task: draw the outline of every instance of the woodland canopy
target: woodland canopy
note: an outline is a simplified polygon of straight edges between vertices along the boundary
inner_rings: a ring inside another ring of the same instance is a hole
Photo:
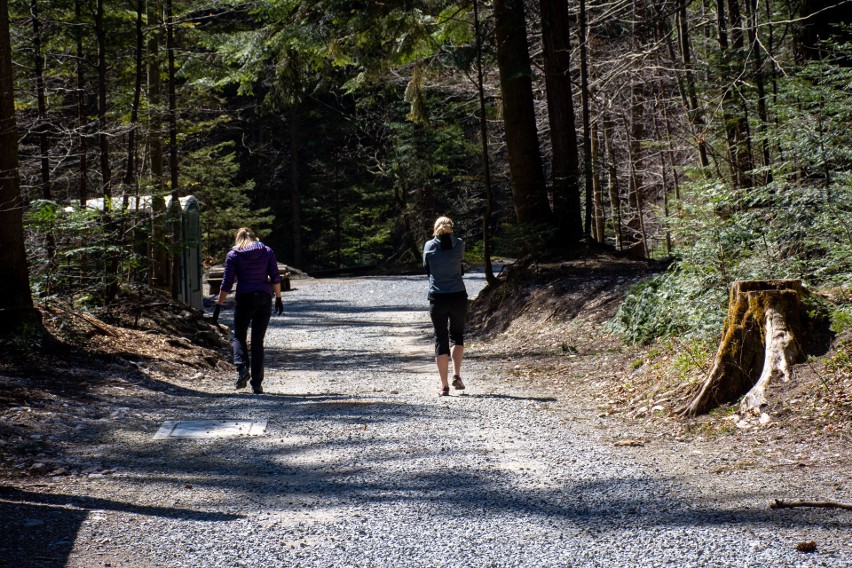
[[[78,304],[112,302],[123,285],[169,286],[174,245],[162,214],[166,196],[195,195],[202,207],[203,253],[209,265],[223,260],[236,226],[253,226],[278,253],[280,260],[307,272],[356,266],[414,267],[434,217],[448,213],[467,242],[470,262],[491,267],[491,258],[570,254],[592,242],[632,256],[674,260],[669,270],[634,290],[619,313],[619,324],[637,341],[668,334],[718,334],[730,284],[737,279],[798,278],[808,285],[846,290],[852,285],[852,57],[850,0],[765,1],[421,0],[380,1],[320,0],[4,0],[0,17],[1,94],[0,297],[6,310],[26,307],[29,296],[70,298]],[[121,204],[141,195],[154,195],[155,206],[144,219]],[[85,208],[91,198],[104,198],[104,212]]]

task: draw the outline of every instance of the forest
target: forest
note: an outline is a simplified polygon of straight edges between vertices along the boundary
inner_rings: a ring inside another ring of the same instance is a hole
[[[849,566],[852,465],[852,0],[0,0],[0,566],[102,566]],[[278,286],[273,256],[263,248],[262,284],[249,290],[251,318],[216,280],[239,227],[251,227],[275,253],[285,285]],[[446,351],[428,297],[423,251],[437,217],[446,215],[453,249],[452,317]]]
[[[491,258],[556,257],[598,246],[630,256],[671,262],[669,269],[633,291],[618,314],[621,327],[637,342],[673,334],[704,335],[718,333],[730,284],[736,280],[795,278],[848,299],[852,265],[852,181],[850,2],[843,0],[606,2],[542,0],[449,1],[229,0],[9,0],[3,4],[2,143],[2,304],[7,311],[60,297],[78,306],[110,304],[125,286],[170,287],[175,246],[166,209],[170,200],[193,194],[201,206],[202,255],[207,266],[222,261],[235,226],[253,226],[284,262],[307,272],[356,267],[408,268],[419,265],[420,249],[435,215],[450,214],[466,241],[469,264],[484,265],[492,283]],[[833,312],[839,321],[852,317],[843,301]]]

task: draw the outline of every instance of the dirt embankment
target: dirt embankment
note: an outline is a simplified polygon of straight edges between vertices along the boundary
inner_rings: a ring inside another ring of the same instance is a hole
[[[129,409],[112,408],[109,393],[135,388],[144,396],[197,385],[211,375],[219,375],[229,370],[225,357],[229,348],[226,333],[204,318],[202,311],[192,309],[162,293],[137,290],[123,293],[114,306],[91,312],[73,311],[62,305],[47,303],[39,305],[46,328],[59,341],[50,348],[41,348],[36,338],[23,337],[0,346],[3,356],[0,360],[0,477],[14,478],[49,474],[68,475],[76,472],[53,465],[63,451],[60,441],[62,434],[90,423],[123,416]]]
[[[629,287],[663,268],[646,262],[603,255],[592,258],[514,266],[501,276],[501,285],[485,289],[471,305],[471,324],[483,341],[476,347],[487,351],[496,368],[515,378],[523,388],[547,389],[591,408],[611,429],[615,443],[643,445],[660,438],[700,446],[710,462],[715,454],[737,447],[743,458],[733,461],[728,457],[717,459],[718,467],[770,468],[782,465],[805,468],[850,467],[852,454],[852,333],[838,334],[821,356],[812,356],[795,366],[792,381],[770,385],[763,423],[741,420],[734,406],[724,406],[696,419],[680,419],[672,411],[687,402],[710,368],[717,344],[692,342],[678,338],[663,339],[651,345],[630,345],[605,328]]]

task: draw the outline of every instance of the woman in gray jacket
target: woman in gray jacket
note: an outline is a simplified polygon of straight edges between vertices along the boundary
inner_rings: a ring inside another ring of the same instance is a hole
[[[453,235],[453,223],[451,219],[441,216],[434,223],[434,238],[424,245],[423,264],[429,276],[429,286],[430,316],[434,327],[435,349],[435,359],[441,383],[438,395],[445,396],[449,395],[449,361],[452,360],[453,372],[452,386],[457,390],[463,390],[465,386],[460,375],[464,346],[464,329],[467,310],[467,294],[463,280],[462,262],[464,254],[464,242]]]

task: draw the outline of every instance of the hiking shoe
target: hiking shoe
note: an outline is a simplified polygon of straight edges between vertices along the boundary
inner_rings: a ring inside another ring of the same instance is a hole
[[[262,394],[265,392],[264,391],[261,385],[252,385],[252,390],[254,394]]]
[[[247,384],[250,377],[250,371],[246,366],[242,365],[238,367],[238,378],[236,382],[235,388],[239,390],[240,389],[245,388]]]
[[[464,390],[465,386],[462,381],[461,377],[458,375],[454,375],[453,377],[452,386],[457,390]]]

